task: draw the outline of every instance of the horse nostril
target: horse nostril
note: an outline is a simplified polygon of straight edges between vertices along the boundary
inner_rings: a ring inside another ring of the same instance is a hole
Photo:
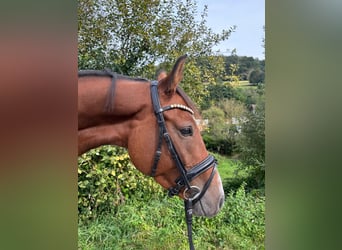
[[[219,208],[221,208],[223,206],[224,202],[224,197],[222,197],[219,202]]]

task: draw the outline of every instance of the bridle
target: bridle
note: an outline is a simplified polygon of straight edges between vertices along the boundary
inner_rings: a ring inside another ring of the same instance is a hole
[[[174,104],[163,107],[161,107],[158,92],[158,81],[151,81],[151,94],[152,102],[158,125],[159,133],[157,148],[154,159],[150,176],[155,177],[160,157],[162,152],[161,150],[163,139],[165,140],[169,151],[181,175],[175,180],[176,186],[169,188],[168,192],[169,196],[177,195],[183,188],[184,203],[185,205],[186,219],[188,231],[188,237],[190,248],[190,250],[194,250],[192,239],[192,206],[202,198],[209,187],[215,174],[217,165],[216,159],[210,154],[202,161],[194,166],[189,170],[186,169],[177,152],[167,130],[163,112],[174,109],[180,109],[190,113],[193,115],[194,113],[189,107],[179,104]],[[205,172],[212,167],[212,171],[210,176],[205,184],[202,188],[202,190],[196,186],[191,186],[190,182],[195,178]]]

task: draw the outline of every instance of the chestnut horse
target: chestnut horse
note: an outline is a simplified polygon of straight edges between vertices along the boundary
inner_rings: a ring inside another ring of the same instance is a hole
[[[103,145],[116,145],[127,148],[132,162],[138,170],[147,175],[153,176],[160,185],[169,190],[169,195],[179,195],[182,199],[193,201],[193,215],[211,217],[218,213],[224,202],[224,192],[219,174],[216,170],[217,165],[214,157],[208,154],[195,119],[198,113],[190,99],[178,86],[183,76],[183,70],[186,56],[182,56],[177,61],[169,74],[164,73],[158,76],[158,81],[150,81],[143,79],[135,79],[113,73],[109,71],[99,71],[91,70],[79,72],[78,87],[78,147],[79,155],[93,148]]]

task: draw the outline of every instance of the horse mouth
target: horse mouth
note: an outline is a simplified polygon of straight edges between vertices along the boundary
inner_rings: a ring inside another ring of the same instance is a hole
[[[206,217],[208,218],[213,217],[218,214],[223,206],[224,202],[224,196],[222,196],[216,206],[215,207],[212,203],[210,204],[209,204],[204,201],[200,200],[194,205],[193,210],[193,214],[196,216],[201,216]]]

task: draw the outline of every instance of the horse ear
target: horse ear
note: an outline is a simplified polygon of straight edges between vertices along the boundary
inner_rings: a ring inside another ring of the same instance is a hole
[[[187,57],[187,55],[182,55],[184,56],[179,57],[176,62],[171,72],[164,78],[161,77],[160,83],[160,87],[164,92],[167,95],[173,95],[176,91],[177,86],[180,82],[182,80],[183,76],[184,65]],[[159,77],[158,75],[158,79],[159,81]]]
[[[167,72],[164,70],[160,70],[157,75],[157,81],[159,82],[163,79],[167,77]]]

